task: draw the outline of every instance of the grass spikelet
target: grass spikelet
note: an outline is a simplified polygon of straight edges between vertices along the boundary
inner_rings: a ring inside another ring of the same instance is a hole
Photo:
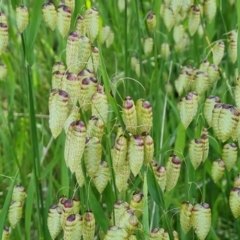
[[[53,3],[49,2],[47,3],[45,3],[42,7],[42,13],[43,19],[48,27],[50,27],[51,30],[54,30],[56,28],[57,22],[57,12]]]
[[[163,58],[164,59],[168,59],[168,58],[170,54],[170,48],[168,43],[163,43],[161,46],[161,55]]]
[[[217,42],[214,46],[212,50],[213,60],[214,64],[217,65],[220,63],[224,55],[225,45],[223,41],[218,41],[220,42]]]
[[[95,137],[99,139],[101,141],[103,135],[104,129],[104,125],[103,121],[99,118],[95,116],[91,116],[91,118],[89,120],[87,127],[87,137]]]
[[[62,71],[56,70],[58,71],[53,72],[52,75],[52,89],[57,89],[61,88],[62,84],[62,80],[64,75],[64,72]]]
[[[1,22],[0,23],[0,55],[4,52],[8,44],[9,36],[8,31],[8,27],[7,23]]]
[[[79,56],[78,63],[78,67],[80,71],[82,71],[86,65],[90,56],[91,52],[91,47],[90,40],[85,36],[80,36],[79,39],[78,58]]]
[[[60,5],[57,10],[57,25],[60,33],[63,38],[68,34],[70,27],[71,20],[71,16],[72,12],[71,9],[64,5]]]
[[[203,71],[196,71],[193,78],[192,87],[193,91],[194,91],[200,95],[201,95],[206,91],[208,90],[210,85],[209,78],[207,73]]]
[[[64,240],[76,240],[80,238],[81,238],[81,229],[77,231],[76,230],[78,226],[78,219],[77,215],[79,214],[72,214],[67,217],[64,228]],[[77,233],[79,234],[76,234]]]
[[[236,187],[232,189],[230,193],[229,202],[230,207],[231,211],[236,219],[237,218],[240,216],[240,188]]]
[[[13,201],[15,202],[11,202],[8,213],[8,220],[12,228],[14,229],[22,217],[23,209],[23,203],[19,201]]]
[[[11,228],[6,226],[4,226],[2,233],[1,239],[4,240],[9,240],[10,238],[11,232]]]
[[[119,12],[123,12],[125,8],[125,0],[118,0],[118,6]]]
[[[220,71],[218,66],[214,64],[210,64],[207,70],[207,72],[209,79],[210,84],[213,85],[219,78],[219,73]]]
[[[75,196],[75,197],[72,198],[73,204],[73,214],[78,214],[80,210],[81,204],[79,198]]]
[[[153,49],[153,39],[151,38],[145,38],[143,41],[143,47],[144,53],[147,57],[148,56],[152,53]]]
[[[93,46],[91,48],[91,54],[89,58],[87,63],[86,68],[94,72],[95,73],[97,72],[99,65],[99,51],[97,47]]]
[[[201,134],[201,138],[203,146],[203,154],[202,159],[203,163],[207,158],[209,153],[209,143],[208,132],[207,128],[203,128]]]
[[[128,185],[128,181],[130,174],[130,165],[128,160],[126,160],[122,163],[121,168],[117,169],[115,169],[115,178],[116,186],[119,192],[121,192],[127,189]]]
[[[169,191],[173,189],[176,185],[180,174],[181,164],[181,160],[175,155],[170,155],[170,156],[167,163],[166,168],[167,177],[166,186],[166,191]]]
[[[171,5],[170,5],[172,9],[174,14],[177,15],[182,7],[183,4],[183,0],[171,0]]]
[[[114,205],[115,222],[115,225],[118,226],[119,226],[119,223],[121,218],[126,210],[128,210],[130,207],[128,203],[124,201],[118,200],[120,201],[115,202]]]
[[[75,174],[78,185],[81,187],[84,185],[84,176],[81,164],[81,160],[80,162],[77,166],[75,170]]]
[[[212,164],[211,174],[214,182],[215,183],[217,183],[222,177],[224,173],[225,169],[225,163],[220,159],[215,160]]]
[[[100,40],[101,44],[104,44],[106,42],[106,38],[107,39],[109,35],[111,30],[110,26],[106,25],[107,26],[103,26],[101,31]]]
[[[144,196],[142,192],[134,192],[132,195],[132,197],[130,203],[130,207],[134,212],[134,214],[138,217],[140,217],[142,214],[142,210],[144,202],[143,199]]]
[[[235,188],[239,188],[240,186],[240,174],[238,174],[236,178],[234,180],[233,187]]]
[[[65,64],[62,62],[56,62],[53,64],[52,71],[52,75],[55,71],[59,71],[64,73],[66,70]]]
[[[106,236],[105,234],[104,240],[110,240],[114,239],[119,240],[124,239],[128,239],[128,235],[129,235],[124,229],[117,226],[110,226],[108,230]]]
[[[155,168],[157,169],[154,171],[155,176],[160,187],[163,193],[165,191],[167,179],[167,174],[166,170],[164,166],[160,166]]]
[[[99,139],[95,137],[91,137],[86,139],[84,154],[84,159],[87,173],[91,179],[92,179],[97,172],[101,161],[102,150],[102,147]]]
[[[189,148],[189,157],[192,164],[195,170],[196,169],[197,169],[201,162],[202,162],[203,158],[203,144],[202,139],[194,139],[190,141]]]
[[[226,166],[226,168],[229,172],[232,169],[235,164],[237,160],[238,149],[236,144],[234,143],[228,143],[223,146],[222,155],[222,159]]]
[[[143,138],[144,144],[144,164],[146,165],[152,161],[153,160],[154,150],[154,141],[152,137],[148,134],[144,134]]]
[[[24,187],[20,185],[16,185],[13,190],[12,197],[12,201],[14,202],[18,201],[22,203],[23,203],[26,197],[26,192]]]
[[[199,239],[202,240],[204,240],[207,236],[210,230],[211,224],[211,211],[210,206],[206,203],[200,203],[202,204],[197,204],[193,206],[191,218],[192,220],[192,224],[194,231]]]
[[[75,6],[75,0],[66,0],[64,1],[66,6],[73,12],[74,12]]]
[[[99,27],[99,14],[97,9],[93,7],[94,8],[88,9],[87,9],[84,16],[85,19],[86,31],[87,34],[92,44],[98,35]]]
[[[173,38],[175,43],[177,43],[183,39],[184,33],[184,31],[185,33],[184,28],[182,24],[178,25],[175,25],[173,29]]]
[[[119,223],[119,227],[121,227],[127,231],[129,235],[131,235],[133,231],[134,231],[138,224],[138,220],[132,209],[128,209],[127,211],[126,209],[120,219]]]
[[[99,193],[102,194],[102,193],[106,187],[110,179],[110,173],[109,168],[107,162],[103,161],[104,162],[101,162],[97,171],[94,177],[93,178],[94,185],[95,185]]]
[[[82,16],[79,16],[77,19],[76,23],[75,30],[79,36],[85,36],[86,32],[85,20],[84,19]]]
[[[24,31],[28,24],[29,19],[29,15],[28,8],[26,6],[20,5],[16,7],[16,21],[19,32],[22,33]]]
[[[60,206],[56,205],[51,205],[53,206],[50,206],[48,213],[47,223],[49,232],[51,237],[53,240],[57,238],[57,237],[60,233],[62,229],[61,222],[61,218],[62,210]]]
[[[216,0],[204,0],[203,10],[208,22],[211,23],[214,18],[215,18],[217,9],[217,5]]]
[[[192,226],[191,217],[193,206],[192,204],[187,201],[183,201],[180,208],[180,224],[182,229],[185,234],[190,230]]]
[[[199,67],[199,70],[204,71],[202,72],[207,72],[208,68],[210,64],[211,63],[207,60],[203,60],[205,61],[202,61]]]
[[[114,33],[111,29],[109,33],[109,34],[106,40],[106,47],[108,48],[113,44],[114,40]]]
[[[166,27],[169,32],[170,32],[172,28],[175,24],[175,20],[176,21],[174,13],[171,7],[165,7],[163,13],[163,20]]]
[[[69,215],[70,217],[71,213],[72,215],[74,210],[73,204],[73,200],[71,199],[64,199],[61,201],[62,207],[61,221],[61,225],[63,229],[64,229],[66,221]]]
[[[156,228],[152,229],[150,233],[150,237],[149,240],[154,240],[161,239],[163,238],[164,230],[163,228]]]
[[[75,105],[72,109],[71,113],[69,115],[64,124],[64,130],[67,135],[68,129],[71,123],[80,119],[80,115],[79,108],[76,106]]]
[[[213,109],[212,112],[212,120],[211,124],[214,132],[217,137],[219,137],[220,134],[219,129],[219,119],[220,113],[223,105],[222,103],[218,103],[216,104],[215,104]]]
[[[200,23],[200,8],[198,6],[194,5],[193,4],[190,8],[188,16],[188,30],[191,36],[193,36],[198,28],[198,27]]]
[[[176,79],[174,83],[175,85],[176,90],[180,96],[181,94],[182,96],[183,91],[185,90],[189,90],[190,86],[190,83],[192,79],[192,74],[187,71],[186,71],[183,69],[180,73],[177,79],[177,81]]]
[[[83,217],[83,232],[82,230],[83,235],[83,239],[86,240],[92,240],[94,238],[95,228],[95,219],[93,213],[90,211],[86,211]]]
[[[147,25],[148,29],[150,32],[154,32],[156,27],[156,15],[152,12],[150,12],[147,17]]]
[[[135,176],[139,173],[141,168],[143,164],[144,158],[144,145],[143,138],[140,136],[131,136],[129,142],[127,155],[130,165],[130,169],[134,176]]]

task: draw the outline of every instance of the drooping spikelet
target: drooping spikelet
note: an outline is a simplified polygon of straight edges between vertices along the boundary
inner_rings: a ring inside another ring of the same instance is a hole
[[[91,117],[88,122],[87,129],[87,137],[95,137],[99,139],[101,141],[103,135],[104,129],[104,125],[103,121],[99,118],[95,116],[91,116]]]
[[[137,130],[137,114],[134,102],[131,97],[127,96],[123,101],[123,106],[122,117],[127,129],[127,131],[131,133],[132,134],[136,134]]]
[[[144,158],[144,145],[143,138],[140,136],[131,136],[129,141],[128,150],[127,156],[130,164],[130,169],[134,176],[135,176],[139,173],[141,168],[143,164]]]
[[[18,201],[22,203],[24,202],[26,196],[26,192],[24,187],[20,185],[16,185],[13,190],[12,197],[12,201],[14,202]]]
[[[64,5],[60,5],[57,10],[57,25],[60,33],[62,37],[65,37],[67,34],[70,28],[71,19],[71,15],[72,13],[71,9]]]
[[[216,0],[204,0],[204,5],[203,7],[204,13],[209,23],[213,20],[216,14],[217,8]]]
[[[229,172],[232,169],[237,160],[238,149],[236,144],[234,143],[228,143],[223,146],[222,155],[222,159],[226,166],[226,168]]]
[[[181,99],[178,105],[178,106],[180,113],[180,118],[183,125],[185,129],[187,128],[192,121],[197,112],[198,104],[198,94],[194,92],[191,92]]]
[[[101,162],[97,171],[93,178],[93,182],[97,189],[100,194],[101,194],[106,187],[110,178],[110,173],[109,168],[107,162],[103,161],[104,162]]]
[[[236,104],[237,107],[240,111],[240,79],[238,76],[236,83],[234,91],[234,97]]]
[[[210,127],[212,126],[212,118],[214,106],[215,104],[220,103],[220,99],[216,96],[212,96],[212,95],[208,97],[207,97],[204,104],[203,114],[207,122]]]
[[[72,173],[74,173],[77,168],[80,163],[81,165],[81,159],[83,155],[85,144],[86,134],[86,130],[85,126],[83,122],[76,120],[78,121],[73,121],[70,125],[67,132],[65,144],[64,153],[64,157],[67,165]]]
[[[86,240],[90,240],[94,239],[95,227],[95,219],[93,213],[90,211],[86,211],[83,217],[83,232],[82,230],[83,235],[83,239]]]
[[[166,27],[169,32],[170,32],[172,28],[175,24],[175,20],[176,21],[174,13],[171,7],[165,7],[164,9],[163,16],[163,20]]]
[[[121,168],[115,170],[115,178],[116,186],[119,192],[121,192],[127,188],[128,186],[128,181],[130,174],[130,165],[128,160],[127,159],[122,163]]]
[[[102,119],[102,120],[105,124],[107,123],[108,115],[108,106],[109,108],[107,97],[104,91],[103,86],[102,87],[99,83],[97,90],[97,92],[93,95],[92,99],[92,103],[91,107],[92,113],[93,116],[97,116]]]
[[[192,210],[191,220],[194,231],[199,239],[202,240],[203,240],[206,238],[211,227],[211,210],[209,204],[205,203],[200,203],[202,204],[195,204]]]
[[[171,5],[170,5],[175,15],[177,15],[181,8],[182,8],[183,0],[171,0]]]
[[[91,44],[89,38],[88,38],[85,36],[80,36],[79,39],[78,57],[78,65],[79,71],[83,70],[87,63],[91,53]]]
[[[75,0],[66,0],[64,1],[66,6],[73,12],[74,12],[75,4]]]
[[[101,30],[100,40],[101,44],[104,44],[106,41],[109,35],[111,30],[110,26],[106,25],[107,26],[103,26]]]
[[[79,186],[82,187],[84,184],[84,176],[82,166],[80,161],[80,164],[78,164],[76,169],[75,170],[76,179]]]
[[[144,204],[144,200],[143,198],[144,196],[142,192],[134,192],[131,199],[130,203],[130,207],[134,212],[134,213],[137,217],[141,216],[142,212],[143,204]]]
[[[206,91],[208,90],[210,85],[209,78],[207,73],[203,71],[196,71],[193,78],[192,85],[192,90],[199,94],[200,95],[201,95]]]
[[[210,64],[207,70],[208,75],[210,84],[212,85],[217,81],[219,77],[219,73],[220,71],[218,66],[214,64]]]
[[[19,32],[22,33],[24,31],[28,24],[29,19],[29,15],[28,8],[26,6],[20,5],[16,7],[16,21]]]
[[[130,63],[132,71],[133,70],[135,70],[136,62],[137,64],[138,59],[134,54],[132,57],[131,55]]]
[[[228,40],[228,51],[229,57],[232,63],[234,64],[236,62],[237,58],[237,36],[238,32],[234,30],[230,32]]]
[[[101,160],[102,151],[102,147],[99,139],[95,137],[90,137],[92,138],[87,138],[86,141],[84,153],[84,158],[86,169],[86,171],[90,178],[93,178],[96,173],[97,173]]]
[[[196,169],[197,169],[201,162],[202,162],[203,158],[203,144],[202,139],[194,139],[190,141],[189,148],[189,157],[192,164],[195,170]]]
[[[115,225],[118,226],[119,226],[119,223],[121,218],[125,211],[129,209],[130,207],[128,203],[124,201],[118,200],[120,201],[115,202],[114,205],[114,209]]]
[[[148,134],[144,134],[143,136],[144,146],[144,164],[146,165],[152,161],[153,160],[154,150],[154,141],[152,137]]]
[[[124,229],[117,226],[110,226],[104,238],[104,240],[110,240],[114,239],[117,240],[128,239],[128,235],[129,235]]]
[[[153,49],[153,39],[151,38],[145,38],[143,41],[143,47],[144,53],[147,57],[148,56],[152,53]]]
[[[80,210],[81,205],[80,200],[77,196],[75,196],[72,198],[73,204],[73,214],[78,214]]]
[[[184,28],[182,24],[178,25],[175,25],[173,29],[173,38],[175,43],[177,43],[181,41],[184,35]]]
[[[62,62],[55,62],[52,67],[52,74],[57,71],[63,72],[63,74],[66,70],[65,64]]]
[[[92,77],[88,78],[84,78],[81,83],[81,86],[78,100],[81,108],[85,110],[86,111],[90,109],[91,109],[91,105],[92,101],[91,102],[93,95],[97,92],[98,84],[98,80],[95,78]]]
[[[113,44],[114,40],[114,33],[111,29],[109,33],[109,34],[106,40],[106,47],[108,48]]]
[[[4,52],[8,44],[9,35],[8,34],[8,27],[7,23],[3,22],[0,22],[0,55]]]
[[[191,36],[193,36],[198,28],[198,27],[200,23],[200,8],[198,6],[194,5],[192,5],[189,11],[188,20],[188,30]]]
[[[68,106],[68,94],[64,91],[62,90],[52,89],[49,99],[49,126],[52,134],[55,139],[61,132],[65,122],[68,116],[69,109]]]
[[[212,112],[212,120],[211,124],[214,132],[217,137],[219,137],[219,117],[222,107],[223,104],[222,103],[218,103],[216,104],[215,104],[213,109]]]
[[[235,187],[231,190],[230,194],[229,201],[230,208],[235,218],[239,217],[240,215],[240,189],[239,187]]]
[[[240,174],[238,174],[236,178],[234,180],[233,187],[238,187],[239,189],[240,185]]]
[[[191,217],[193,206],[192,204],[187,201],[183,201],[180,208],[180,224],[182,229],[185,234],[190,230],[192,226]]]
[[[62,86],[62,81],[64,74],[65,71],[56,70],[56,71],[52,73],[52,89],[60,89]]]
[[[0,64],[0,80],[4,79],[7,74],[7,66],[4,64]]]
[[[11,232],[11,228],[6,226],[4,226],[2,233],[1,239],[4,240],[9,240],[10,238]]]
[[[81,215],[77,214],[72,214],[68,216],[65,222],[64,231],[64,240],[77,240],[81,238],[82,232],[82,227],[83,219]]]
[[[14,229],[22,217],[23,207],[23,203],[19,201],[15,201],[11,202],[8,213],[8,220],[12,228]]]
[[[66,63],[68,71],[73,73],[78,74],[79,70],[78,56],[79,42],[79,35],[76,33],[78,32],[71,32],[67,40],[66,51]]]
[[[129,234],[130,235],[134,230],[137,226],[138,224],[138,220],[132,209],[128,209],[127,211],[126,209],[120,219],[119,224],[119,226],[126,230]]]
[[[154,32],[156,27],[156,15],[152,12],[150,12],[147,17],[147,26],[150,32]]]
[[[183,2],[181,10],[181,15],[185,16],[189,10],[190,8],[193,4],[193,0],[183,0]]]
[[[161,46],[161,55],[163,59],[168,59],[168,58],[170,54],[170,48],[168,43],[163,43]]]
[[[49,2],[47,3],[45,3],[42,7],[42,13],[43,19],[48,27],[50,27],[51,30],[54,30],[56,26],[57,22],[57,12],[53,3]]]
[[[180,96],[181,94],[182,96],[183,91],[185,90],[189,90],[190,82],[192,79],[192,75],[188,71],[182,70],[177,79],[174,83],[175,85],[176,90]]]
[[[71,199],[67,199],[63,198],[61,201],[62,207],[61,222],[61,225],[64,230],[64,228],[66,220],[68,217],[69,216],[72,214],[73,214],[74,209],[73,200]]]
[[[86,28],[84,18],[81,16],[79,16],[76,21],[76,25],[75,30],[79,36],[85,36]]]
[[[167,179],[167,174],[166,170],[164,166],[159,166],[154,172],[156,179],[163,193],[165,191]]]
[[[48,213],[47,223],[49,232],[52,239],[54,240],[60,233],[62,229],[61,222],[61,218],[62,210],[60,206],[56,205],[51,205],[53,206],[50,206]]]
[[[216,159],[218,160],[215,160],[212,164],[211,174],[214,182],[217,183],[222,177],[224,173],[225,169],[225,163],[220,159]]]
[[[221,61],[223,57],[224,53],[225,45],[223,41],[218,41],[220,42],[217,42],[214,46],[212,50],[213,58],[213,60],[214,64],[218,65]]]
[[[99,27],[99,14],[97,9],[93,7],[94,8],[87,9],[84,16],[85,19],[86,31],[87,34],[92,44],[98,35]]]
[[[71,123],[80,119],[80,115],[79,108],[76,106],[75,105],[72,109],[71,113],[69,115],[64,124],[64,130],[67,135],[68,129]]]
[[[180,174],[181,164],[181,160],[175,155],[170,155],[170,156],[167,163],[166,168],[167,177],[166,186],[166,191],[169,191],[173,189],[177,183]]]
[[[203,149],[203,153],[202,160],[203,162],[207,159],[209,151],[209,143],[208,132],[207,128],[203,128],[201,133],[201,137]]]
[[[149,240],[154,240],[163,239],[164,229],[162,228],[155,228],[151,230]]]
[[[87,63],[86,68],[94,72],[95,73],[97,72],[99,65],[99,51],[97,47],[93,46],[91,48],[91,54],[89,58]]]

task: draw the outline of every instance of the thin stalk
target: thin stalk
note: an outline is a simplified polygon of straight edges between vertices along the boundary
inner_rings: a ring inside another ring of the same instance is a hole
[[[237,51],[238,67],[238,73],[240,73],[240,0],[237,0],[237,10],[238,26],[238,34],[237,47]]]
[[[125,45],[125,77],[129,76],[128,75],[129,68],[128,67],[128,27],[127,29],[128,24],[127,9],[127,0],[125,0],[125,13],[124,11],[125,17],[124,15],[125,22],[124,29]],[[128,89],[128,81],[126,81],[126,89]]]

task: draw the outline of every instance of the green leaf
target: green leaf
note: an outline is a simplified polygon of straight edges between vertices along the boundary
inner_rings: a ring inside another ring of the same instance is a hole
[[[149,234],[150,236],[149,224],[149,220],[148,203],[148,190],[147,179],[147,175],[145,171],[144,175],[143,192],[144,196],[143,201],[144,201],[143,212],[143,221],[144,237],[145,235],[144,239],[148,239]]]

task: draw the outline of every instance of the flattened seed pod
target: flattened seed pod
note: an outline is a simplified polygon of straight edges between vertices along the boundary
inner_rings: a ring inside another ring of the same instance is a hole
[[[52,89],[60,89],[62,85],[62,80],[64,75],[64,71],[60,71],[58,70],[52,73]]]
[[[64,1],[66,6],[69,8],[70,8],[71,11],[74,12],[75,4],[75,0],[66,0]]]
[[[78,164],[76,169],[75,170],[76,179],[79,186],[82,187],[84,184],[84,177],[83,173],[82,166],[81,164]]]
[[[169,32],[170,32],[172,28],[175,24],[175,20],[176,21],[174,13],[171,7],[165,7],[163,13],[163,20],[166,27]]]
[[[106,236],[105,234],[104,240],[110,240],[114,239],[117,240],[128,239],[128,235],[129,235],[124,229],[117,226],[110,226],[108,230]]]
[[[137,123],[137,132],[140,136],[143,133],[149,133],[152,127],[152,108],[151,103],[144,99],[138,99],[136,103]]]
[[[68,216],[65,222],[64,229],[63,227],[64,232],[64,236],[63,239],[66,240],[76,240],[80,238],[82,236],[78,236],[78,238],[75,238],[74,233],[76,232],[74,231],[77,225],[77,221],[76,214],[72,214]]]
[[[128,131],[129,132],[132,134],[136,134],[137,130],[137,114],[134,102],[131,97],[127,96],[123,101],[123,106],[122,117]]]
[[[68,129],[71,123],[76,121],[80,119],[80,115],[79,108],[76,106],[75,105],[72,109],[71,113],[69,115],[64,124],[64,130],[67,135]]]
[[[175,82],[175,86],[176,90],[180,96],[182,94],[184,90],[189,90],[192,79],[192,74],[187,71],[183,70],[180,73],[179,77],[178,78]]]
[[[138,77],[140,77],[140,66],[141,68],[140,63],[138,59],[135,65],[135,69],[134,69],[137,76]]]
[[[196,169],[197,169],[201,162],[202,162],[203,158],[203,143],[201,139],[194,139],[190,141],[189,148],[189,157],[192,164],[195,170]]]
[[[80,203],[80,199],[79,198],[75,196],[75,197],[72,198],[73,204],[73,214],[78,214],[80,210],[81,204]]]
[[[184,35],[184,28],[182,24],[178,25],[175,25],[173,29],[173,38],[175,43],[177,43],[183,39]]]
[[[130,235],[134,230],[137,226],[138,224],[138,220],[132,209],[128,209],[127,211],[126,209],[120,219],[119,223],[119,227],[120,227],[126,230],[129,234]]]
[[[197,6],[196,5],[192,5],[189,12],[188,19],[188,30],[191,36],[193,36],[198,28],[198,27],[200,23],[200,8]]]
[[[20,5],[16,7],[16,19],[17,27],[20,33],[22,33],[24,31],[28,24],[29,19],[29,15],[28,8],[26,6]]]
[[[66,51],[66,64],[69,72],[71,72],[77,74],[79,71],[78,57],[79,41],[79,35],[76,33],[78,32],[71,32],[67,40]]]
[[[116,226],[120,226],[119,225],[120,220],[124,213],[124,212],[130,208],[129,204],[127,202],[119,200],[120,201],[115,202],[114,204],[114,208],[115,224]]]
[[[156,15],[152,12],[150,12],[147,17],[147,25],[148,29],[150,32],[154,32],[156,27]]]
[[[153,39],[151,38],[145,38],[143,42],[143,47],[144,53],[147,57],[148,56],[152,53],[153,49]]]
[[[212,50],[213,58],[213,60],[214,64],[218,65],[221,61],[224,55],[225,45],[223,41],[218,41],[220,42],[217,42],[214,46]]]
[[[239,188],[240,186],[240,174],[238,174],[236,178],[235,177],[233,187],[236,188],[236,187]]]
[[[208,60],[205,60],[201,62],[199,69],[202,71],[207,72],[208,68],[210,64]]]
[[[239,217],[240,215],[240,188],[236,187],[232,189],[230,193],[229,202],[230,208],[235,218]]]
[[[83,70],[87,63],[91,53],[91,44],[89,38],[88,38],[85,36],[80,36],[79,39],[78,57],[79,71]]]
[[[84,123],[81,121],[75,121],[70,124],[70,125],[67,132],[65,144],[64,153],[64,157],[67,165],[72,173],[74,173],[77,168],[81,163],[81,159],[83,155],[84,151],[86,135],[86,129]]]
[[[58,205],[63,211],[63,206],[64,208],[63,203],[68,199],[65,195],[61,195],[63,196],[60,196],[58,203]]]
[[[169,234],[167,230],[164,230],[163,237],[162,235],[163,238],[161,239],[166,240],[170,240],[170,238]]]
[[[120,168],[121,168],[123,163],[126,161],[128,145],[128,141],[126,137],[123,135],[121,135],[116,139],[112,155],[113,162],[113,166],[116,173]]]
[[[163,43],[161,46],[161,55],[164,59],[168,59],[168,58],[170,54],[170,48],[168,43]]]
[[[4,226],[1,239],[4,240],[9,240],[10,238],[11,232],[11,228],[6,226]]]
[[[91,54],[88,60],[86,68],[94,72],[95,73],[97,72],[99,65],[99,51],[97,47],[93,46],[91,48]]]
[[[0,13],[0,22],[7,24],[7,17],[5,13],[1,12]]]
[[[228,51],[229,57],[232,63],[234,64],[236,62],[237,58],[237,41],[235,40],[230,40],[229,42],[229,46]]]
[[[102,194],[103,190],[105,189],[107,185],[109,180],[110,180],[110,173],[109,168],[107,162],[103,161],[104,162],[101,162],[97,171],[94,177],[93,178],[93,182],[97,189],[100,194]]]
[[[99,27],[99,14],[97,9],[93,7],[93,8],[88,9],[86,10],[84,18],[85,18],[86,32],[92,44],[98,35]]]
[[[98,80],[95,78],[92,77],[88,78],[84,78],[81,83],[81,86],[78,100],[80,105],[82,109],[86,111],[90,109],[91,109],[91,100],[93,96],[97,91],[98,85]]]
[[[26,197],[26,192],[24,187],[20,185],[16,185],[13,190],[12,197],[12,201],[18,201],[22,203],[23,203]]]
[[[201,95],[206,91],[208,90],[210,85],[209,78],[207,73],[203,71],[196,71],[193,78],[192,87],[193,91],[194,91],[200,95]]]
[[[52,71],[52,75],[55,71],[59,71],[64,73],[66,70],[65,64],[62,62],[56,62],[53,64]]]
[[[12,228],[14,229],[22,217],[23,207],[23,203],[19,201],[13,201],[15,202],[11,202],[8,212],[8,220]]]
[[[64,230],[64,228],[66,220],[68,217],[69,216],[72,214],[73,214],[74,209],[73,204],[73,200],[71,199],[64,199],[61,201],[62,207],[61,221],[61,225]]]
[[[130,61],[131,67],[132,68],[130,69],[135,70],[136,62],[137,64],[138,58],[137,57],[133,55],[133,57],[132,55]]]
[[[110,32],[106,40],[106,47],[108,48],[113,44],[114,40],[114,33],[111,29]]]
[[[84,153],[84,159],[87,173],[91,179],[92,179],[97,172],[101,161],[102,150],[102,147],[99,139],[95,137],[90,137],[92,138],[87,138],[86,141]]]
[[[99,118],[95,116],[91,116],[91,118],[89,120],[87,127],[87,137],[95,137],[99,139],[101,141],[103,135],[104,129],[104,125],[103,121]]]
[[[238,76],[236,83],[234,91],[234,97],[236,104],[237,108],[240,109],[240,79]]]
[[[65,92],[66,91],[53,89],[51,92],[49,100],[49,126],[52,134],[54,138],[58,138],[57,137],[61,132],[65,122],[68,116],[69,109],[68,106],[68,94]]]
[[[77,19],[76,23],[75,30],[79,36],[85,36],[86,30],[85,21],[83,17],[81,16],[80,15]]]
[[[181,165],[181,161],[177,156],[173,154],[174,155],[170,155],[170,156],[167,163],[166,168],[167,177],[166,186],[166,191],[170,191],[171,190],[176,186],[180,173]]]
[[[218,66],[214,64],[210,64],[207,70],[208,75],[209,77],[209,81],[212,86],[216,81],[217,81],[219,77],[219,73],[220,71]]]
[[[219,126],[218,121],[219,123],[219,117],[223,104],[221,103],[217,103],[216,105],[215,103],[212,113],[212,120],[211,124],[214,132],[217,137],[219,137],[220,132],[219,131]]]
[[[153,160],[154,150],[154,141],[152,137],[148,134],[144,134],[143,138],[144,144],[144,164],[146,165],[152,161]]]
[[[208,130],[205,128],[203,128],[201,138],[203,146],[203,155],[202,160],[203,162],[207,159],[209,151],[209,145]]]
[[[4,79],[7,74],[7,66],[4,64],[0,64],[0,81],[1,79],[2,81],[3,77]]]
[[[57,25],[60,33],[62,37],[65,37],[67,34],[70,28],[71,18],[71,13],[72,13],[71,9],[64,5],[60,5],[57,10]]]
[[[190,8],[193,4],[193,0],[183,0],[183,2],[181,10],[181,14],[184,15],[188,12]]]
[[[182,229],[185,234],[190,230],[192,226],[191,217],[193,206],[192,204],[187,201],[183,201],[180,208],[180,224]]]
[[[222,177],[224,173],[225,169],[225,163],[220,159],[215,160],[212,164],[211,174],[214,182],[215,183],[217,183]]]
[[[134,176],[135,176],[139,173],[141,168],[143,164],[144,158],[144,145],[143,138],[140,136],[131,136],[129,142],[127,155],[130,165],[130,169]]]
[[[156,240],[161,239],[163,238],[164,230],[163,228],[155,228],[151,230],[149,240]]]
[[[95,219],[93,213],[90,211],[86,211],[83,217],[84,221],[83,219],[83,239],[86,240],[90,240],[94,239],[95,227]]]
[[[131,199],[130,203],[130,207],[134,212],[134,213],[137,217],[141,216],[142,212],[143,205],[144,203],[143,198],[144,196],[142,192],[134,192]]]
[[[7,23],[0,22],[0,55],[4,52],[8,44],[9,35],[8,34],[8,27]]]
[[[111,30],[110,26],[106,25],[107,26],[103,26],[101,31],[100,40],[101,44],[104,44],[109,35],[109,34]]]
[[[222,155],[222,159],[225,164],[228,171],[230,171],[233,167],[237,160],[238,149],[236,144],[234,143],[228,143],[223,146]]]
[[[49,232],[52,239],[54,240],[60,233],[62,229],[61,222],[61,218],[62,210],[60,206],[56,205],[51,205],[53,206],[50,206],[48,213],[47,223]]]
[[[160,187],[163,193],[165,191],[167,179],[167,174],[166,170],[164,166],[159,166],[154,172],[155,176]]]
[[[206,17],[209,23],[212,22],[212,21],[215,17],[217,9],[217,7],[216,0],[204,0],[203,10]]]
[[[191,218],[192,220],[192,224],[194,231],[199,239],[202,240],[204,240],[207,236],[211,227],[211,210],[209,204],[205,203],[200,203],[202,204],[197,204],[193,206]]]
[[[212,117],[215,104],[220,103],[220,99],[216,96],[210,95],[212,96],[207,97],[204,104],[203,114],[207,122],[210,127],[212,126]]]
[[[117,171],[115,171],[115,178],[116,186],[119,192],[121,192],[126,189],[127,189],[128,185],[128,181],[130,174],[130,168],[129,161],[127,160],[125,160],[122,164],[121,168],[117,169]]]
[[[170,5],[175,15],[177,15],[180,10],[181,9],[183,4],[183,0],[172,0],[171,3],[171,5]]]
[[[57,24],[57,12],[53,3],[49,2],[47,3],[45,3],[42,7],[42,13],[43,19],[48,27],[50,27],[51,30],[54,30]]]
[[[103,85],[102,87],[99,83],[97,90],[97,92],[93,95],[92,99],[92,103],[91,107],[92,113],[93,116],[97,116],[106,124],[108,117],[108,106],[109,108],[107,97],[103,89]]]

